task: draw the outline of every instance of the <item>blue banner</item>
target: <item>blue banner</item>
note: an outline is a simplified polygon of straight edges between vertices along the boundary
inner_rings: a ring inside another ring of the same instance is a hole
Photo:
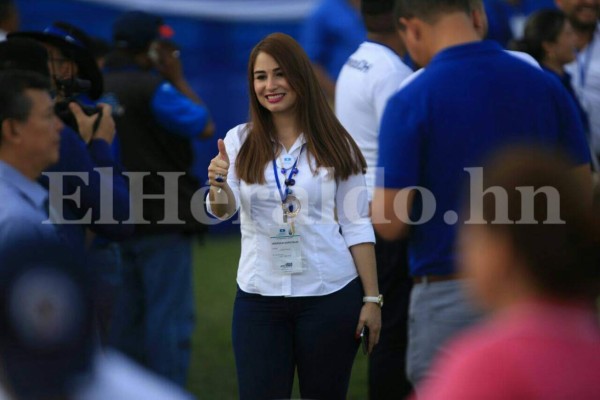
[[[164,15],[183,16],[195,18],[205,18],[214,20],[235,21],[263,21],[286,20],[301,20],[314,6],[317,0],[194,0],[172,0],[168,1],[160,0],[78,0],[80,1],[113,6],[126,9],[139,9]]]
[[[193,172],[205,183],[208,163],[217,153],[216,141],[234,126],[248,120],[248,84],[246,74],[248,57],[253,46],[264,37],[273,32],[283,32],[297,38],[304,15],[315,4],[313,0],[15,0],[21,15],[21,30],[42,30],[55,21],[65,21],[79,27],[91,36],[99,37],[111,42],[112,36],[112,24],[119,14],[132,9],[145,10],[162,16],[175,32],[174,40],[181,46],[181,58],[188,81],[209,107],[216,125],[216,134],[212,139],[195,143],[195,164]],[[221,230],[226,227],[220,225],[211,229]]]

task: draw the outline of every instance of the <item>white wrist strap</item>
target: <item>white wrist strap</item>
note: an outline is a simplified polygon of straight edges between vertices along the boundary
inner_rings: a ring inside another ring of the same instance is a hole
[[[379,303],[379,297],[375,296],[367,296],[363,297],[363,302]]]

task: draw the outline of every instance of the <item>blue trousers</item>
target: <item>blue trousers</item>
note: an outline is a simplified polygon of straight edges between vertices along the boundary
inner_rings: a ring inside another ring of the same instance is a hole
[[[102,345],[108,344],[109,328],[111,324],[115,303],[119,297],[123,286],[123,270],[121,248],[119,243],[106,241],[97,241],[92,244],[87,253],[86,265],[94,279],[96,295],[96,317],[100,341]]]
[[[109,343],[144,366],[182,386],[186,383],[190,360],[191,341],[194,325],[194,309],[192,276],[191,237],[180,234],[162,234],[135,238],[122,242],[123,286],[115,307],[110,332]]]
[[[292,394],[294,371],[298,369],[299,387],[301,398],[334,400],[346,398],[353,363],[359,344],[354,336],[362,304],[362,285],[357,278],[342,289],[329,295],[310,297],[270,297],[247,293],[238,288],[234,307],[233,326],[233,344],[237,369],[240,400],[260,400],[290,398]]]

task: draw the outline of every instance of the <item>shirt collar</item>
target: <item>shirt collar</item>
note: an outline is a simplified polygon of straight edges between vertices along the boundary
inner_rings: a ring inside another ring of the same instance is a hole
[[[48,192],[38,183],[29,179],[12,166],[0,160],[0,180],[4,181],[15,188],[35,206],[40,209],[44,209],[46,201],[48,197]]]
[[[484,40],[482,41],[475,41],[457,45],[449,47],[439,52],[433,57],[428,66],[440,61],[455,58],[461,58],[467,55],[471,55],[479,53],[483,53],[491,51],[501,51],[502,47],[496,42],[489,40]]]
[[[396,51],[389,46],[383,43],[367,39],[360,46],[365,45],[369,47],[372,46],[386,49],[394,55],[399,58],[401,58],[396,52]]]
[[[571,75],[566,71],[563,72],[563,75],[559,75],[558,73],[551,69],[541,64],[540,64],[543,70],[548,73],[554,76],[566,85],[570,85],[571,83]]]
[[[306,139],[304,133],[300,133],[300,134],[294,143],[290,148],[290,150],[286,153],[290,154],[301,148],[306,142]],[[278,144],[279,146],[285,150],[285,147],[280,143],[279,143],[274,139],[272,139],[272,142]]]

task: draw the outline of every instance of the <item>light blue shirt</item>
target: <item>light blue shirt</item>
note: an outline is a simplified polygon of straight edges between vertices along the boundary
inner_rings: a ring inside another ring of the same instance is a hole
[[[45,207],[48,193],[39,183],[28,178],[7,163],[0,161],[0,250],[3,243],[14,243],[20,239],[43,240],[60,240],[53,224],[41,222],[49,220]]]

